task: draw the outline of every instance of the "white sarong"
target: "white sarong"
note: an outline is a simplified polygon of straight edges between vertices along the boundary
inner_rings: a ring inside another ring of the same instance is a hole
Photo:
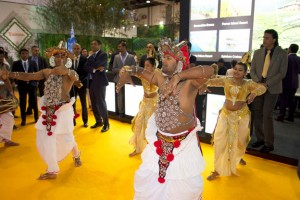
[[[203,180],[200,174],[204,171],[205,164],[199,147],[199,143],[197,137],[197,131],[202,130],[202,128],[198,119],[197,124],[194,130],[190,132],[188,136],[183,140],[182,140],[179,148],[174,148],[173,153],[175,157],[167,169],[164,183],[158,183],[159,171],[159,164],[158,166],[159,156],[156,152],[156,148],[153,143],[157,140],[156,134],[158,130],[155,123],[154,114],[149,119],[146,131],[146,137],[148,144],[142,154],[142,163],[138,170],[136,171],[134,184],[135,192],[134,200],[197,200],[201,199],[201,195],[203,190]]]
[[[12,130],[13,132],[14,121],[14,117],[12,113],[10,112],[5,112],[7,113],[0,114],[0,143],[3,139],[10,140],[11,140]]]
[[[63,105],[54,113],[57,117],[56,121],[56,125],[51,127],[51,132],[54,133],[50,136],[47,135],[48,131],[46,130],[46,126],[42,124],[44,111],[40,111],[43,112],[35,126],[37,130],[37,140],[36,142],[39,153],[47,165],[47,172],[54,173],[58,173],[59,169],[58,162],[62,160],[69,154],[72,149],[76,144],[73,133],[74,125],[73,123],[74,113],[72,105],[75,101],[73,97],[70,102]],[[40,100],[40,107],[44,106],[43,105],[43,96]]]

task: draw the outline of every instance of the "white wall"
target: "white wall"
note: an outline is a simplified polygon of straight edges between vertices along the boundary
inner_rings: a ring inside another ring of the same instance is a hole
[[[33,19],[33,18],[35,11],[34,6],[26,4],[12,3],[4,2],[0,2],[0,29],[2,29],[11,19],[11,17],[15,17],[18,20],[25,26],[35,32],[40,31],[40,29],[38,25]]]
[[[0,31],[2,31],[13,18],[16,18],[30,33],[31,31],[32,36],[26,44],[25,47],[28,48],[33,45],[36,44],[36,38],[37,33],[42,32],[42,31],[38,25],[34,20],[32,20],[34,12],[34,6],[28,4],[24,4],[7,2],[0,2]],[[14,48],[10,45],[1,37],[0,38],[0,46],[4,46],[5,50],[9,52],[9,56],[13,57],[14,60],[18,59],[17,58],[17,54],[18,54]],[[23,3],[24,1],[19,0],[19,2]]]

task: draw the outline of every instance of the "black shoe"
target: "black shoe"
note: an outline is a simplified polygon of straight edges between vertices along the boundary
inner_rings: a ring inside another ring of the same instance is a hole
[[[104,125],[102,129],[101,130],[102,134],[104,132],[107,132],[109,129],[109,125]]]
[[[88,123],[84,123],[83,127],[84,126],[86,129],[88,127]]]
[[[272,146],[269,147],[264,145],[260,150],[261,153],[269,153],[269,152],[274,150],[274,147]]]
[[[124,118],[125,114],[124,113],[120,113],[122,114],[119,114],[119,118]]]
[[[15,124],[13,127],[13,130],[19,129],[18,128]]]
[[[264,145],[264,141],[258,141],[254,143],[251,145],[253,148],[261,147],[260,146]]]
[[[26,124],[25,120],[24,122],[23,120],[21,123],[21,126],[25,126]]]
[[[96,122],[93,126],[89,127],[92,129],[103,126],[103,123],[101,122]]]
[[[280,122],[284,122],[284,121],[283,117],[278,116],[275,120]]]
[[[35,120],[35,123],[37,123],[38,119],[37,117]]]

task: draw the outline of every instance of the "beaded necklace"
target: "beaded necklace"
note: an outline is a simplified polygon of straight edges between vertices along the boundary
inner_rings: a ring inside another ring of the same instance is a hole
[[[46,130],[48,131],[47,135],[50,136],[54,133],[51,131],[51,127],[56,125],[56,123],[55,119],[57,119],[57,115],[55,115],[55,112],[66,102],[61,102],[62,84],[62,76],[55,75],[51,74],[45,82],[44,97],[44,105],[41,109],[46,112],[41,116],[45,120],[41,123],[46,126]]]
[[[172,129],[174,129],[177,127],[183,126],[188,124],[192,122],[194,119],[193,115],[191,114],[184,113],[180,107],[179,98],[179,93],[185,81],[181,81],[179,84],[178,89],[175,95],[170,95],[165,98],[163,98],[162,92],[163,91],[159,90],[159,95],[156,112],[155,113],[155,120],[158,127],[161,131],[168,132]],[[180,122],[178,118],[179,118],[179,115],[183,115],[190,119],[185,122]],[[165,82],[164,81],[163,86],[167,84],[168,84],[169,80],[168,77]]]

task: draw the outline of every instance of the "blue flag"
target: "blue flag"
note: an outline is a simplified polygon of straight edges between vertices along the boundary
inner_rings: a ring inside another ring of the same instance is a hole
[[[72,48],[73,44],[77,42],[75,35],[74,28],[73,29],[73,24],[72,24],[70,32],[70,38],[68,38],[68,50],[73,53],[73,52]]]

